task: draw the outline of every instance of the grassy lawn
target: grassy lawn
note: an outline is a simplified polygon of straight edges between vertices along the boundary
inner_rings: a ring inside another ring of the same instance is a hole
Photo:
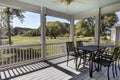
[[[41,43],[41,40],[39,36],[35,37],[28,37],[16,36],[12,36],[12,45],[25,44],[37,44]],[[48,37],[46,37],[46,39],[47,43],[54,42],[52,43],[57,42],[65,42],[69,41],[69,37],[58,37],[55,39],[51,39]],[[76,41],[77,41],[81,40],[89,44],[89,43],[93,43],[94,41],[94,37],[78,37],[73,39]],[[111,41],[107,39],[104,39],[102,36],[100,39],[100,43],[105,44],[111,44]],[[3,39],[3,42],[5,45],[8,44],[8,39]]]
[[[17,36],[13,36],[12,39],[13,45],[22,44],[33,44],[40,43],[40,37],[25,37]]]
[[[41,43],[41,40],[39,36],[37,37],[27,37],[17,36],[13,36],[12,39],[13,45],[22,44],[34,44]],[[47,43],[52,42],[65,42],[69,41],[69,37],[58,37],[55,39],[51,39],[47,37],[46,39]],[[93,37],[84,37],[82,38],[75,38],[75,41],[80,40],[87,42],[93,42]]]

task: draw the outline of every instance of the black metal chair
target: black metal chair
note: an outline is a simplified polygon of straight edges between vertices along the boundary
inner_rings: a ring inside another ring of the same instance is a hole
[[[115,60],[116,62],[120,53],[119,50],[119,49],[120,48],[116,47],[113,52],[112,55],[113,56],[105,56],[101,55],[103,56],[99,55],[100,56],[96,55],[95,55],[93,59],[92,58],[93,63],[97,63],[99,65],[106,67],[108,67],[108,71],[107,72],[108,76],[108,80],[110,80],[109,75],[109,69],[112,64],[113,77],[115,77],[114,70],[114,66],[117,66],[115,64]],[[98,57],[95,57],[96,56]],[[99,69],[98,68],[98,70],[99,70]]]
[[[117,64],[120,72],[120,54],[117,61]]]
[[[107,48],[105,51],[105,53],[100,56],[103,57],[105,59],[111,59],[112,57],[112,53],[114,48],[112,48],[111,50],[110,48],[110,52]],[[117,77],[117,65],[120,71],[120,68],[119,64],[120,66],[119,62],[120,56],[119,54],[118,57],[114,62],[115,68],[115,73]],[[107,53],[107,51],[108,51],[108,52]]]
[[[83,41],[76,41],[76,47],[80,47],[83,46]]]
[[[74,42],[66,42],[67,55],[67,65],[68,67],[69,56],[74,56],[75,61],[75,65],[76,71],[78,68],[77,67],[77,63],[79,56],[79,54],[77,52],[75,47],[74,46]]]
[[[78,47],[84,46],[82,41],[76,41],[76,47],[77,50],[80,57],[80,62],[79,60],[78,69],[81,64],[82,64],[81,59],[85,58],[86,56],[87,55],[83,54],[83,51],[78,49],[77,48]]]

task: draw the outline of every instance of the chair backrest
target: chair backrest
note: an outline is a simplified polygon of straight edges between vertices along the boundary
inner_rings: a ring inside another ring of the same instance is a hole
[[[66,42],[66,44],[67,52],[74,51],[75,50],[74,46],[74,42]]]
[[[120,47],[116,47],[113,52],[112,57],[112,61],[116,61],[118,58],[120,53],[119,48]]]
[[[81,41],[76,41],[76,47],[80,47],[83,46],[83,42]]]
[[[101,57],[104,52],[106,48],[105,47],[101,49],[96,51],[95,52],[93,55],[92,60],[95,60],[97,58],[103,58]]]

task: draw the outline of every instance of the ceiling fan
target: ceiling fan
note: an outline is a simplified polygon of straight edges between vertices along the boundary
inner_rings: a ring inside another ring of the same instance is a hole
[[[67,10],[68,12],[68,6],[72,3],[76,2],[84,4],[84,2],[77,0],[55,0],[54,3],[57,4],[57,5],[62,3],[65,4]]]

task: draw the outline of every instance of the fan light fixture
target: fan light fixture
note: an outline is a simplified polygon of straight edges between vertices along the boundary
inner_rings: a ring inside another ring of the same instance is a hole
[[[72,1],[73,2],[76,0],[60,0],[60,2],[67,4],[65,5],[70,5]]]

